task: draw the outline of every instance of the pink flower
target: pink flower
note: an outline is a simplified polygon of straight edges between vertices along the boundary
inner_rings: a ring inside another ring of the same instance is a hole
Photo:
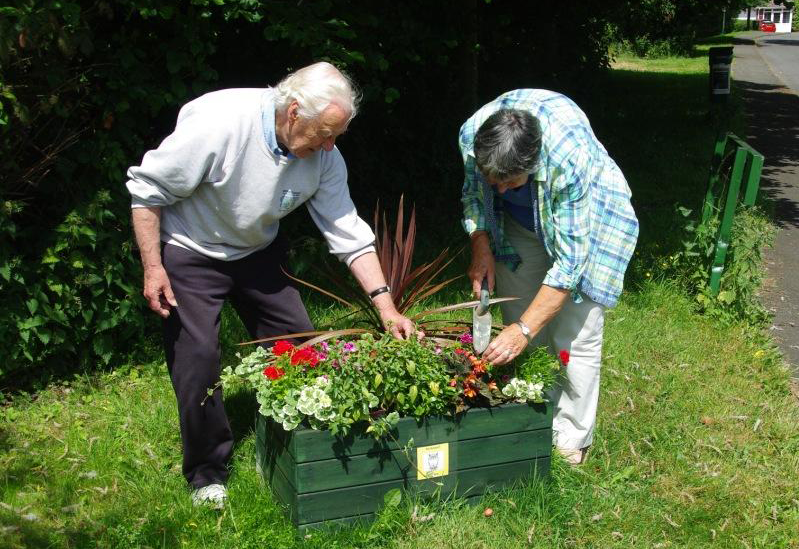
[[[459,337],[459,341],[464,344],[470,344],[473,342],[473,338],[470,332],[465,332]]]
[[[355,343],[351,342],[346,342],[343,348],[343,352],[347,352],[348,353],[353,352],[357,350]]]

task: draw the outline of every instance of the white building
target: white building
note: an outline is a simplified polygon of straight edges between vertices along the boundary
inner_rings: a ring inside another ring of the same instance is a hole
[[[787,8],[782,5],[769,4],[764,6],[756,7],[752,7],[752,13],[753,19],[760,21],[771,21],[775,23],[776,28],[776,32],[791,32],[792,24],[792,16],[793,8]]]

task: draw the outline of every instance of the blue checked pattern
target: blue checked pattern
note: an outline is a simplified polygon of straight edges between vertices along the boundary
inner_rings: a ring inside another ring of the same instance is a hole
[[[542,131],[542,150],[538,166],[530,176],[538,185],[538,210],[542,231],[542,240],[553,265],[542,282],[548,286],[569,290],[577,303],[581,301],[580,292],[606,307],[614,307],[623,288],[624,274],[635,248],[639,230],[638,222],[630,202],[631,193],[623,174],[593,133],[587,118],[575,103],[563,95],[545,90],[521,89],[506,93],[484,106],[463,124],[460,131],[459,144],[465,168],[465,179],[462,192],[464,230],[471,235],[475,231],[488,231],[496,259],[515,270],[522,260],[504,237],[502,202],[476,168],[473,150],[474,137],[483,122],[498,109],[509,108],[527,111],[539,120]]]

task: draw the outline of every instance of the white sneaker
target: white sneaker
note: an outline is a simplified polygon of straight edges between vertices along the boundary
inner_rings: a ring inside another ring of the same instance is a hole
[[[570,465],[574,466],[579,465],[583,463],[585,459],[586,450],[585,448],[579,449],[568,449],[557,447],[556,446],[556,450]]]
[[[227,491],[225,486],[221,484],[212,484],[195,490],[192,494],[192,501],[195,506],[207,506],[218,510],[222,510],[227,500]]]

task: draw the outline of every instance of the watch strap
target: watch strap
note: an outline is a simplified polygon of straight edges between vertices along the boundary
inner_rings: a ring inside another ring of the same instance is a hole
[[[374,299],[377,296],[383,293],[386,293],[391,291],[390,287],[386,285],[378,288],[374,290],[368,294],[370,299]]]
[[[514,323],[519,326],[520,330],[527,340],[528,344],[532,342],[532,337],[531,332],[529,328],[523,321],[519,320]]]

